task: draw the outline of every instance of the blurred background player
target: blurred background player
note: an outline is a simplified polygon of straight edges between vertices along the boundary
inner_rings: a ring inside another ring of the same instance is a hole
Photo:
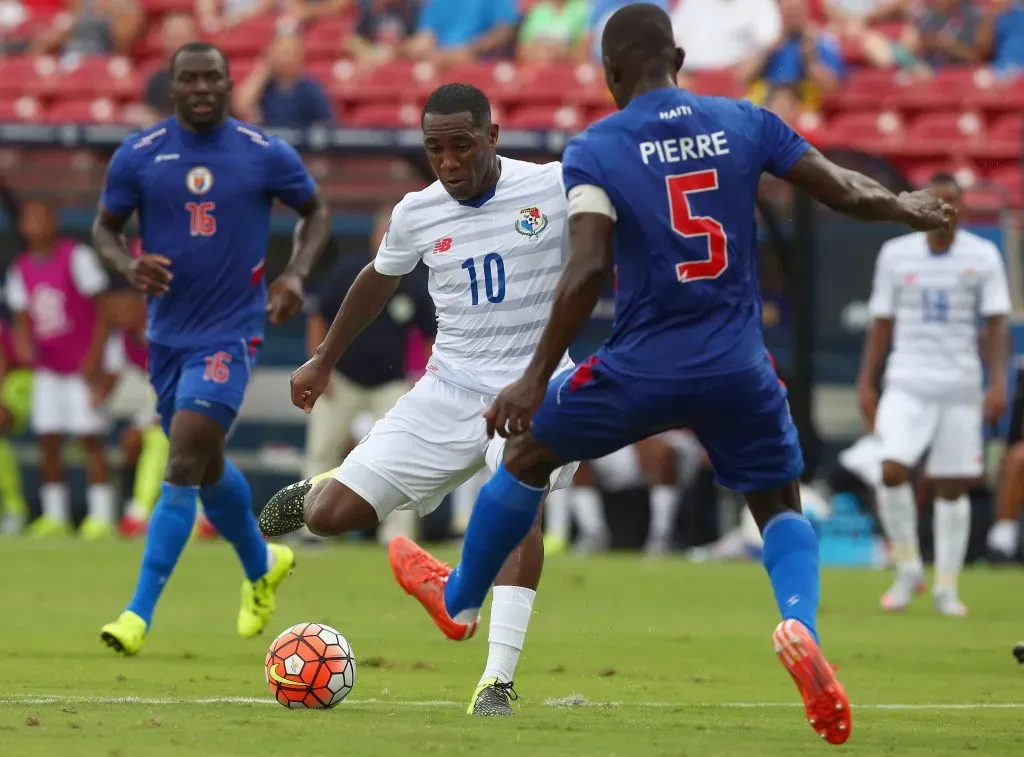
[[[0,534],[10,535],[20,533],[26,525],[29,509],[25,499],[20,467],[10,437],[24,432],[28,427],[31,410],[33,379],[31,368],[22,362],[14,345],[13,329],[8,318],[0,318],[0,514]]]
[[[934,485],[935,581],[933,595],[936,609],[944,615],[961,616],[967,613],[957,594],[957,581],[964,563],[970,532],[970,484],[983,473],[983,422],[990,424],[1000,418],[1006,408],[1006,360],[1009,344],[1006,317],[1010,310],[1008,286],[1001,254],[992,243],[957,227],[907,235],[886,242],[879,253],[869,308],[873,321],[865,347],[858,388],[862,413],[882,444],[882,485],[877,494],[879,516],[897,562],[896,580],[880,601],[884,610],[904,610],[924,580],[917,528],[917,510],[910,472],[928,450],[925,473]],[[938,197],[959,208],[962,193],[954,177],[942,172],[933,177],[930,185]],[[875,386],[890,343],[893,347],[885,372],[885,387],[880,400]],[[984,318],[981,337],[989,385],[984,393],[977,318]]]
[[[606,550],[611,545],[611,532],[606,521],[600,489],[612,493],[640,487],[649,488],[650,518],[644,549],[649,556],[665,555],[673,550],[672,541],[682,494],[693,481],[703,458],[703,452],[691,434],[675,430],[652,437],[593,461],[582,462],[571,486],[560,495],[549,496],[545,506],[545,550],[547,554],[557,554],[567,548],[570,521],[574,521],[580,535],[573,548],[582,554]],[[565,517],[560,516],[561,501],[565,502]]]
[[[334,366],[328,386],[309,414],[303,475],[309,478],[337,466],[351,448],[357,419],[368,411],[372,422],[384,416],[409,389],[408,343],[415,330],[432,345],[436,330],[435,312],[427,287],[425,270],[418,268],[403,279],[379,315],[353,342]],[[367,263],[365,258],[350,255],[341,257],[307,303],[310,313],[306,324],[307,355],[312,358],[326,337],[329,326],[338,312],[347,293]],[[389,525],[381,528],[382,538],[392,526],[407,534],[415,525],[415,513],[397,510],[386,519]],[[373,253],[379,248],[391,219],[391,208],[377,213],[370,241]],[[354,435],[355,441],[363,438],[363,433]]]
[[[605,78],[620,111],[592,125],[568,142],[562,164],[570,217],[570,252],[541,341],[523,376],[504,390],[486,412],[488,432],[511,436],[501,466],[480,493],[467,530],[460,563],[452,570],[406,539],[393,541],[389,556],[399,584],[418,599],[439,626],[472,634],[481,605],[502,563],[531,528],[551,472],[569,460],[595,459],[668,428],[691,428],[707,452],[719,484],[743,493],[764,537],[764,561],[782,619],[772,635],[776,653],[801,693],[810,725],[828,742],[841,745],[850,736],[849,700],[820,649],[816,631],[819,594],[818,545],[814,528],[801,513],[798,487],[804,464],[787,399],[764,346],[756,266],[755,197],[760,174],[767,171],[794,183],[834,209],[865,220],[901,221],[928,229],[946,226],[955,211],[928,191],[896,196],[869,178],[831,163],[775,116],[746,102],[698,96],[675,87],[685,53],[675,45],[668,14],[652,4],[640,3],[615,11],[602,34]],[[617,282],[614,332],[593,357],[552,381],[563,355],[595,308],[613,263]]]
[[[333,535],[372,528],[399,508],[412,508],[422,516],[434,511],[447,494],[486,466],[497,468],[504,443],[487,439],[481,413],[496,391],[520,371],[549,315],[549,305],[562,264],[566,210],[558,163],[541,165],[500,157],[495,150],[499,134],[486,94],[471,85],[455,83],[441,86],[430,95],[422,110],[421,123],[425,152],[437,181],[421,191],[407,194],[392,212],[390,225],[376,256],[354,280],[317,354],[292,374],[292,403],[308,413],[329,383],[334,366],[352,342],[385,307],[406,276],[422,262],[429,270],[429,290],[438,314],[438,334],[425,376],[376,424],[339,467],[286,488],[271,498],[259,517],[264,534],[274,537],[306,526],[317,535]],[[511,715],[512,685],[541,576],[544,554],[538,518],[501,572],[492,600],[488,659],[467,711],[474,715]],[[576,465],[552,472],[551,489],[569,485]],[[452,624],[446,631],[452,639],[467,638],[476,629]],[[572,366],[566,350],[561,363]]]
[[[104,442],[108,424],[103,409],[93,406],[88,385],[80,371],[94,343],[101,298],[109,279],[90,247],[59,236],[56,217],[51,206],[35,201],[23,203],[19,228],[28,246],[7,271],[6,303],[15,316],[15,344],[20,363],[36,365],[30,425],[38,438],[42,457],[40,496],[42,515],[29,527],[33,536],[65,535],[71,528],[70,496],[62,456],[65,437],[80,438],[86,453],[88,515],[79,528],[81,537],[93,540],[113,533],[115,519],[114,491],[109,481]]]
[[[156,408],[156,398],[147,378],[146,305],[144,296],[133,289],[124,277],[116,276],[106,296],[98,327],[99,335],[97,343],[104,348],[91,355],[85,374],[90,383],[95,407],[104,406],[119,394],[128,400],[117,404],[135,409],[119,440],[123,458],[122,494],[130,492],[130,497],[119,523],[121,535],[129,538],[142,535],[145,531],[149,515],[158,498],[169,446],[166,436],[160,426]]]
[[[113,156],[92,235],[98,250],[141,291],[149,295],[149,374],[158,398],[158,412],[171,444],[162,490],[152,515],[135,595],[117,620],[102,627],[101,639],[114,650],[129,655],[140,652],[160,595],[187,542],[196,517],[197,497],[201,495],[207,517],[236,550],[245,572],[237,630],[246,639],[260,633],[275,609],[276,590],[295,562],[289,547],[265,544],[253,515],[250,486],[238,467],[224,455],[225,439],[240,408],[262,337],[267,312],[274,324],[290,319],[302,309],[304,281],[329,236],[329,214],[315,184],[292,146],[227,116],[232,84],[224,52],[208,43],[188,43],[171,58],[171,94],[176,113],[147,132],[130,136]],[[273,199],[277,198],[302,216],[295,233],[292,258],[283,274],[267,289],[263,273]],[[143,254],[136,258],[128,250],[121,232],[135,211],[145,221],[141,227]]]

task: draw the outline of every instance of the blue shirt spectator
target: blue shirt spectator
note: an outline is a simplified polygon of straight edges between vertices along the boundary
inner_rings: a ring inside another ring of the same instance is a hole
[[[806,48],[811,44],[817,62],[830,70],[838,79],[844,75],[845,69],[840,46],[832,36],[820,35],[810,43],[801,37],[792,37],[775,50],[769,57],[763,69],[763,79],[773,87],[784,86],[795,86],[810,78],[810,73],[807,69]]]
[[[330,123],[333,119],[330,101],[319,83],[304,73],[302,38],[296,34],[286,34],[277,37],[270,45],[265,59],[260,61],[236,91],[236,110],[242,119],[271,128],[307,128],[315,124]]]
[[[437,57],[454,61],[467,60],[506,52],[514,39],[515,27],[519,17],[516,0],[425,0],[420,12],[418,23],[419,31],[409,47],[414,57],[423,58]]]
[[[991,22],[993,24],[991,48],[993,67],[1004,73],[1018,73],[1024,69],[1024,4],[1016,1],[1007,7],[1004,3],[1002,11],[998,10],[1000,4],[993,2],[995,15]]]

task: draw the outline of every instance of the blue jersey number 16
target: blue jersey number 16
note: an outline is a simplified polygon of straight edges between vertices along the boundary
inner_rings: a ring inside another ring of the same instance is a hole
[[[493,304],[502,302],[505,297],[505,271],[502,257],[497,253],[490,253],[484,257],[483,262],[485,292],[487,301]],[[471,305],[479,305],[479,294],[478,277],[475,261],[472,257],[463,262],[461,267],[468,272],[470,281],[471,299]]]

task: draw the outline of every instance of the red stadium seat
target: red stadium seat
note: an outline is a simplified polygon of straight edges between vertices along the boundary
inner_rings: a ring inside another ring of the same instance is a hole
[[[825,99],[830,109],[873,109],[890,104],[898,95],[898,87],[892,71],[882,69],[867,68],[852,70],[843,86]]]
[[[354,103],[397,103],[422,98],[439,83],[437,69],[430,64],[423,62],[391,62],[365,71],[359,69],[349,61],[340,61],[331,67],[321,62],[310,67],[317,75],[323,76],[325,72],[330,76],[326,84],[333,98]]]
[[[413,128],[419,126],[420,112],[420,106],[413,103],[395,104],[371,103],[353,107],[346,119],[346,125],[351,127],[366,128]]]
[[[930,112],[922,115],[912,122],[907,131],[907,142],[904,150],[904,154],[925,155],[966,154],[984,145],[985,123],[976,112]]]
[[[74,123],[79,124],[102,123],[113,123],[117,121],[120,114],[114,102],[106,97],[88,100],[71,100],[55,102],[45,115],[45,120],[51,124]]]
[[[26,122],[38,122],[44,113],[41,103],[35,98],[28,96],[23,96],[15,99],[0,99],[0,121],[15,122],[21,121]]]
[[[931,179],[936,173],[945,172],[953,174],[962,187],[967,188],[977,183],[981,177],[981,173],[977,166],[969,161],[961,161],[954,164],[947,160],[935,162],[926,162],[914,164],[907,172],[908,179],[915,188],[921,188],[927,186]]]
[[[447,82],[462,82],[479,88],[492,100],[502,100],[517,101],[521,90],[519,69],[514,63],[502,61],[494,64],[486,63],[473,63],[456,66],[442,72],[441,79]]]
[[[996,120],[988,131],[986,141],[983,147],[985,156],[998,160],[1010,160],[1019,161],[1024,148],[1024,116],[1019,113],[1011,115],[1007,115]]]
[[[1013,207],[1021,207],[1024,190],[1022,183],[1024,179],[1020,164],[1003,166],[992,171],[988,177],[990,181],[1005,190],[1009,204]]]
[[[194,0],[141,0],[141,5],[150,15],[157,16],[172,12],[177,12],[191,14],[195,12],[195,4]]]
[[[891,110],[878,112],[851,112],[838,114],[819,130],[816,136],[816,143],[823,147],[840,148],[855,148],[879,154],[888,154],[899,151],[904,145],[904,125],[899,115]]]
[[[304,34],[304,45],[307,61],[333,60],[337,59],[343,49],[343,41],[351,34],[354,23],[352,18],[348,16],[334,18],[325,18],[314,22]]]
[[[533,105],[525,105],[514,110],[504,122],[507,127],[513,129],[538,130],[556,129],[575,132],[582,128],[586,125],[581,110],[573,106]]]
[[[83,59],[78,66],[64,73],[60,78],[58,86],[58,96],[68,99],[81,99],[103,96],[125,99],[137,97],[143,85],[129,60],[122,57],[98,57]]]
[[[0,59],[0,97],[11,97],[19,95],[27,95],[38,96],[51,94],[57,87],[59,79],[59,66],[54,58],[47,56],[14,56]]]
[[[969,102],[975,90],[973,68],[951,66],[946,68],[939,69],[932,78],[924,79],[914,78],[904,72],[896,79],[900,85],[895,94],[897,98],[894,104],[906,109],[937,110],[950,110],[963,107]]]
[[[525,104],[570,104],[586,106],[601,106],[611,102],[611,97],[607,90],[600,67],[592,64],[582,64],[574,66],[545,65],[525,66],[519,70],[518,87],[516,92],[507,92],[506,97],[509,101]]]
[[[228,29],[224,29],[215,34],[206,36],[208,40],[222,49],[229,59],[237,56],[252,57],[262,53],[276,34],[276,19],[268,16],[251,19],[235,27]]]
[[[737,78],[736,73],[731,70],[719,70],[717,71],[703,71],[692,74],[692,90],[698,94],[738,98],[743,96],[744,88]]]

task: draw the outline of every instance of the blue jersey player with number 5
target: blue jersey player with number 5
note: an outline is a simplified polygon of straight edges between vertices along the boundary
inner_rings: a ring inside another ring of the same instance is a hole
[[[149,297],[149,371],[170,450],[160,497],[153,511],[136,590],[124,614],[101,630],[102,641],[118,652],[134,655],[142,648],[158,598],[191,534],[200,496],[208,519],[236,549],[245,573],[237,628],[242,637],[254,637],[264,628],[274,610],[277,587],[290,572],[295,558],[288,547],[266,545],[253,514],[249,484],[235,464],[224,456],[225,440],[241,404],[262,337],[266,314],[276,324],[292,318],[302,307],[304,281],[329,236],[329,213],[313,181],[292,146],[227,116],[232,87],[226,58],[220,50],[206,43],[189,43],[175,52],[170,63],[171,93],[175,114],[147,131],[128,137],[111,161],[93,233],[95,247]],[[268,289],[263,274],[273,200],[278,199],[300,214],[292,258],[283,274]],[[144,253],[136,259],[128,252],[121,231],[134,212],[138,214]]]
[[[829,206],[859,219],[900,221],[921,230],[948,226],[955,212],[929,191],[894,195],[873,180],[832,164],[775,116],[746,102],[693,95],[674,86],[685,53],[676,47],[668,15],[645,2],[620,9],[610,19],[601,36],[606,80],[620,111],[596,123],[569,143],[563,157],[563,174],[569,202],[570,256],[555,295],[552,314],[526,375],[505,389],[485,413],[489,431],[510,436],[501,466],[480,493],[467,530],[460,564],[451,571],[401,536],[391,548],[396,578],[438,621],[472,623],[502,562],[531,528],[550,473],[568,461],[598,458],[666,429],[685,427],[698,434],[720,484],[743,493],[764,537],[764,563],[783,619],[772,636],[776,652],[800,690],[811,726],[831,744],[845,743],[852,725],[848,698],[818,646],[817,617],[819,590],[816,532],[802,514],[797,483],[804,464],[784,392],[771,366],[762,338],[755,223],[755,198],[759,177],[765,170],[799,186]],[[616,317],[612,335],[593,357],[548,385],[559,359],[592,312],[613,262],[617,276]]]

